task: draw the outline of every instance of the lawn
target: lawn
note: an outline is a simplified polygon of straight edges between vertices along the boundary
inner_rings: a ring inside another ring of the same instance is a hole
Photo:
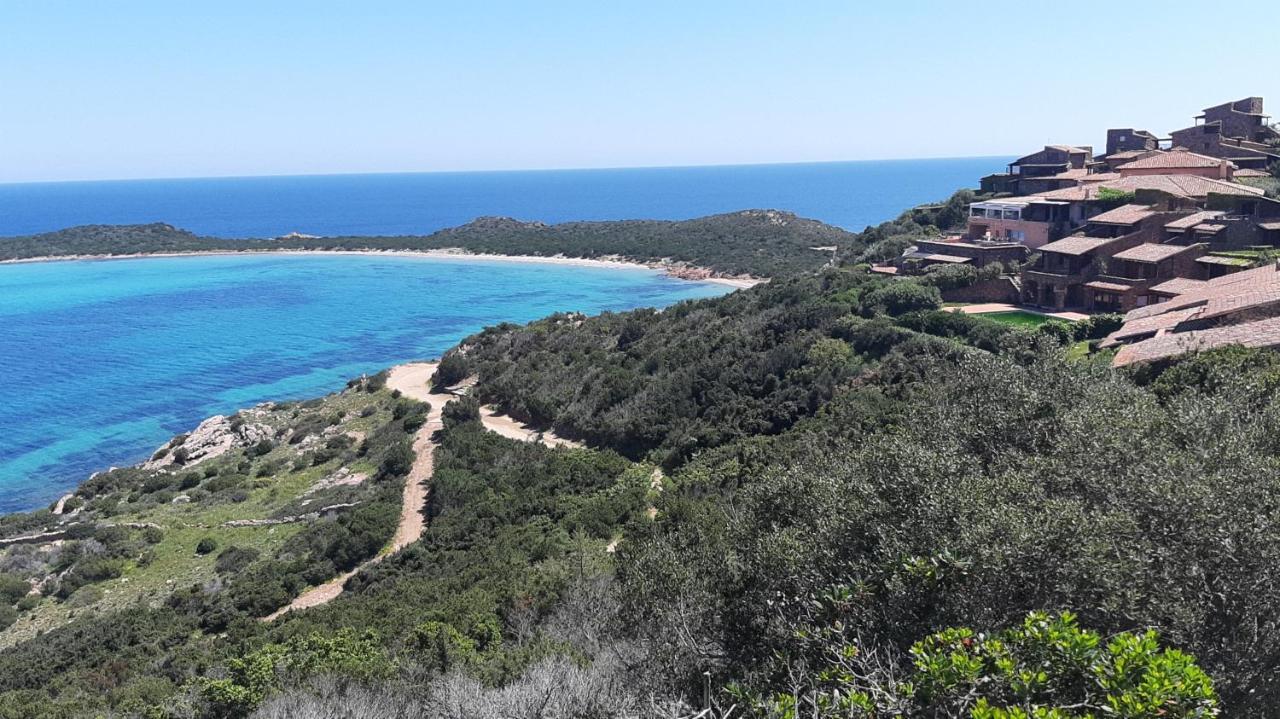
[[[1049,321],[1053,318],[1044,315],[1018,310],[1009,311],[980,314],[980,316],[1016,326],[1034,328]]]

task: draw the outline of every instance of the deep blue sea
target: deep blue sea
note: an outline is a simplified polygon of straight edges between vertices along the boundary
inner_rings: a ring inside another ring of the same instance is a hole
[[[0,266],[0,513],[46,504],[99,469],[142,461],[160,444],[209,416],[262,402],[316,396],[341,388],[347,379],[406,360],[436,356],[466,335],[500,321],[525,322],[563,309],[597,313],[721,294],[722,286],[668,279],[655,272],[496,262],[346,256],[165,258]],[[551,222],[582,219],[687,218],[748,208],[780,208],[855,230],[893,217],[907,207],[942,198],[1003,165],[1007,158],[966,159],[658,169],[329,176],[62,183],[0,185],[0,237],[39,232],[80,224],[164,221],[205,235],[266,238],[294,231],[320,235],[426,233],[490,214]]]
[[[423,234],[466,223],[479,216],[507,216],[526,221],[558,222],[571,220],[684,219],[745,209],[781,209],[856,231],[892,218],[908,207],[945,198],[960,187],[976,187],[979,177],[1002,169],[1009,158],[974,158],[641,169],[350,175],[18,184],[0,184],[0,236],[29,234],[84,224],[165,222],[197,233],[223,237],[273,237],[295,231],[314,235]]]

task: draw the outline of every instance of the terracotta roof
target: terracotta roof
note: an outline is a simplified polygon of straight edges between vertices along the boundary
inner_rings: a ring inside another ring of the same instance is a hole
[[[1219,217],[1223,214],[1221,211],[1200,211],[1174,220],[1165,224],[1164,227],[1168,229],[1183,230],[1193,227],[1202,222]]]
[[[1234,174],[1237,177],[1271,177],[1270,173],[1265,171],[1249,168],[1237,169]]]
[[[1120,341],[1140,337],[1174,329],[1179,324],[1192,317],[1199,311],[1199,307],[1173,311],[1149,317],[1128,321],[1120,328],[1108,336],[1107,340]]]
[[[1120,179],[1088,184],[1035,194],[1031,196],[1050,200],[1079,201],[1095,200],[1099,198],[1098,190],[1103,187],[1128,192],[1140,190],[1155,190],[1179,197],[1204,198],[1209,194],[1246,195],[1254,196],[1266,194],[1262,189],[1225,181],[1191,175],[1150,175],[1146,176],[1132,176]]]
[[[1280,316],[1250,322],[1183,333],[1167,333],[1121,348],[1113,360],[1113,366],[1119,367],[1135,363],[1160,360],[1191,352],[1232,345],[1257,348],[1280,346]]]
[[[1224,161],[1220,159],[1187,151],[1175,151],[1156,154],[1129,162],[1119,167],[1120,171],[1136,169],[1166,169],[1189,168],[1210,168],[1217,167]]]
[[[1198,318],[1204,319],[1257,306],[1269,305],[1280,300],[1280,268],[1275,264],[1268,264],[1260,267],[1235,273],[1207,281],[1201,288],[1179,295],[1166,302],[1135,309],[1126,314],[1126,322],[1137,319],[1195,306],[1201,308]],[[1201,262],[1212,256],[1197,258]]]
[[[971,258],[947,254],[938,253],[916,252],[911,252],[903,256],[906,258],[949,263],[961,263],[970,262]]]
[[[1070,236],[1041,246],[1037,251],[1071,255],[1081,255],[1112,242],[1117,238],[1099,238],[1083,236]]]
[[[1212,255],[1206,255],[1196,259],[1196,262],[1213,265],[1242,266],[1246,266],[1250,264],[1249,260],[1243,258]]]
[[[1134,150],[1130,151],[1123,151],[1114,153],[1105,157],[1105,159],[1111,160],[1136,158],[1150,153],[1159,152],[1158,150]]]
[[[1080,181],[1084,183],[1089,183],[1102,182],[1121,179],[1122,176],[1118,173],[1114,172],[1105,172],[1103,173],[1089,173],[1080,178]]]
[[[1174,256],[1191,249],[1194,246],[1145,243],[1112,255],[1115,259],[1154,263]]]
[[[1099,214],[1090,218],[1089,222],[1109,224],[1132,225],[1154,215],[1156,211],[1146,206],[1134,204],[1127,204]]]
[[[1084,287],[1109,292],[1123,293],[1135,288],[1133,285],[1104,281],[1106,280],[1096,280],[1085,283]]]
[[[1206,222],[1195,226],[1194,231],[1200,233],[1211,234],[1215,234],[1226,228],[1226,225]]]
[[[1134,176],[1103,184],[1107,187],[1126,191],[1155,190],[1178,196],[1193,197],[1206,197],[1209,193],[1235,195],[1264,195],[1264,190],[1225,181],[1191,175],[1155,175],[1151,176]]]
[[[1163,294],[1178,295],[1197,290],[1203,288],[1207,283],[1206,281],[1180,277],[1168,280],[1150,287],[1149,291]]]
[[[1027,178],[1031,179],[1070,180],[1078,180],[1082,179],[1089,174],[1088,170],[1084,168],[1073,168],[1051,176],[1038,178]]]

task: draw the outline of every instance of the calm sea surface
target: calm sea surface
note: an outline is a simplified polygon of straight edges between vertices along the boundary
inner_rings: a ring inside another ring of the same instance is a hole
[[[501,321],[526,322],[563,309],[598,313],[723,294],[724,286],[669,279],[657,272],[498,262],[346,256],[184,257],[0,266],[0,511],[25,510],[49,501],[99,469],[141,461],[170,436],[190,429],[204,417],[268,400],[313,397],[342,387],[346,380],[409,359],[437,356],[469,333]]]
[[[422,234],[465,223],[479,216],[507,216],[530,221],[645,219],[685,219],[745,209],[783,209],[855,231],[892,218],[910,206],[944,198],[960,187],[976,187],[978,177],[1002,169],[1009,158],[949,159],[644,169],[353,175],[21,184],[0,185],[0,236],[36,233],[83,224],[165,222],[202,234],[226,237],[272,237],[296,231],[315,235]]]
[[[666,304],[725,292],[721,286],[666,279],[656,272],[488,262],[347,256],[320,257],[258,256],[79,262],[0,266],[0,512],[27,509],[49,502],[99,469],[138,462],[174,434],[189,430],[204,417],[267,401],[309,397],[340,389],[346,379],[410,359],[435,356],[475,330],[502,321],[524,322],[561,310],[596,312]],[[687,218],[748,208],[778,208],[855,230],[893,217],[909,206],[940,199],[1003,165],[1007,158],[964,159],[695,168],[213,179],[0,185],[0,237],[91,223],[167,222],[206,235],[264,238],[294,231],[320,235],[426,233],[489,214],[552,222],[580,219]]]

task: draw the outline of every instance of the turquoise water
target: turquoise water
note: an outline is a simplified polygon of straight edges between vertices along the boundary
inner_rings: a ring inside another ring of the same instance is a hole
[[[406,360],[436,356],[470,333],[500,321],[525,322],[559,311],[596,312],[654,306],[725,293],[723,286],[670,279],[652,271],[464,260],[354,256],[239,256],[50,263],[0,266],[0,511],[28,509],[47,503],[97,470],[141,461],[170,436],[190,429],[205,417],[266,401],[314,397],[342,387],[347,379]]]

